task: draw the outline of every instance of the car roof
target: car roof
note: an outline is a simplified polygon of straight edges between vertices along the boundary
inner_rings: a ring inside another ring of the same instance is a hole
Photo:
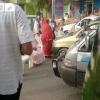
[[[82,19],[87,19],[96,20],[100,20],[100,16],[93,15],[89,15],[91,16],[88,16]]]

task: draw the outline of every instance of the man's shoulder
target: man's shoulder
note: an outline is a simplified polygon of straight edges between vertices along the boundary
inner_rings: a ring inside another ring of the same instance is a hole
[[[10,3],[6,3],[4,4],[5,8],[5,11],[15,11],[16,8],[16,4]]]

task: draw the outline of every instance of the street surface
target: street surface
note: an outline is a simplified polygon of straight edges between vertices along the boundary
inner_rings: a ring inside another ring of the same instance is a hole
[[[56,77],[53,72],[51,65],[51,59],[46,59],[46,61],[41,65],[40,66],[29,69],[27,66],[25,66],[24,81],[22,90],[20,100],[80,100],[81,90],[81,89],[73,87],[70,86],[64,83],[62,79]]]

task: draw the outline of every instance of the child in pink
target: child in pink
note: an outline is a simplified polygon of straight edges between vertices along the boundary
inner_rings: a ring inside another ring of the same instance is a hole
[[[41,38],[39,33],[35,34],[35,37],[33,43],[33,49],[32,56],[31,54],[33,66],[36,65],[42,64],[44,62],[45,58],[42,48]]]

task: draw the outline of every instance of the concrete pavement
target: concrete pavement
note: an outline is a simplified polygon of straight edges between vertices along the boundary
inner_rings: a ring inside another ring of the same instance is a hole
[[[46,61],[41,65],[40,66],[29,69],[26,64],[26,67],[25,65],[24,81],[22,90],[20,100],[80,100],[81,89],[72,87],[64,83],[65,82],[61,79],[56,77],[53,73],[53,71],[51,65],[51,59],[46,59]]]

